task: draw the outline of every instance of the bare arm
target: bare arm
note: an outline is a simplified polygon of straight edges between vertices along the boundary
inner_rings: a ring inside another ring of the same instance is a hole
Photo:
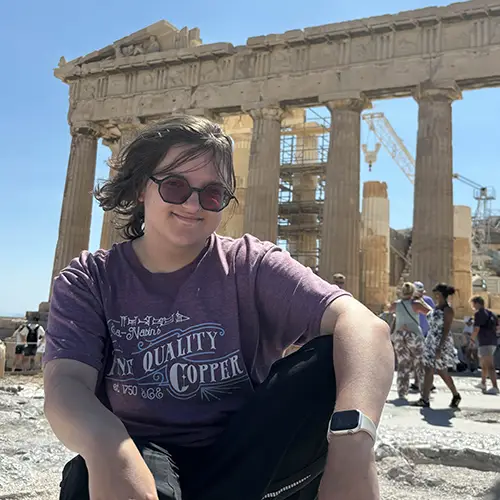
[[[333,333],[333,357],[337,390],[335,411],[358,409],[372,419],[377,425],[380,421],[381,413],[392,382],[394,365],[394,355],[387,324],[378,318],[364,306],[351,297],[340,297],[333,301],[324,313],[321,324],[321,330],[323,334]],[[352,436],[337,436],[330,442],[325,470],[320,487],[319,500],[338,498],[349,500],[368,499],[373,500],[380,499],[372,437],[365,433],[359,433]]]
[[[48,362],[44,370],[45,414],[55,434],[64,445],[71,450],[80,454],[85,458],[98,449],[116,449],[126,442],[131,440],[122,422],[99,401],[95,394],[95,390],[98,374],[97,370],[81,362],[67,359],[58,359]]]
[[[390,305],[389,310],[390,311],[388,312],[393,313],[396,311],[396,304],[398,303],[394,302]]]
[[[358,409],[367,415],[377,424],[380,420],[381,414],[392,383],[394,364],[394,355],[387,324],[377,317],[362,304],[350,297],[339,297],[328,307],[323,316],[321,326],[322,334],[333,334],[334,340],[334,362],[337,384],[336,410]]]
[[[475,326],[472,334],[471,335],[470,341],[473,342],[475,342],[480,330],[480,328],[479,326]]]
[[[423,314],[427,315],[432,309],[423,301],[419,300],[412,302],[412,305],[413,311],[419,314]]]
[[[444,311],[444,319],[443,334],[442,334],[440,343],[439,348],[442,348],[450,332],[454,316],[454,312],[452,308],[450,307],[446,307]]]

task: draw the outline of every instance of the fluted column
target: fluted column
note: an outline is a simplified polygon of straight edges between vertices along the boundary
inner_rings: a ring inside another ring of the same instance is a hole
[[[265,107],[249,111],[254,123],[251,144],[244,219],[244,233],[249,233],[261,239],[275,243],[277,239],[278,209],[278,201],[280,170],[280,149],[281,123],[284,113],[282,109],[275,107]]]
[[[386,183],[374,181],[363,183],[363,194],[361,220],[361,279],[360,300],[375,313],[381,313],[389,297],[390,245],[389,203]]]
[[[223,211],[223,218],[217,232],[222,235],[237,238],[243,236],[244,219],[244,215],[246,203],[246,195],[248,176],[252,130],[252,118],[246,114],[226,117],[223,124],[225,132],[230,135],[233,141],[233,159],[236,183],[236,190],[235,195],[239,204],[233,203]]]
[[[103,216],[103,220],[100,243],[100,248],[105,249],[110,249],[114,243],[118,243],[124,240],[116,226],[121,224],[117,218],[117,214],[112,211],[106,211]],[[121,136],[113,141],[109,140],[105,143],[109,147],[112,153],[112,159],[118,155],[122,148],[134,139],[138,132],[138,128],[120,128]],[[115,174],[115,170],[110,167],[109,176],[111,179]]]
[[[360,113],[369,106],[369,102],[362,95],[358,98],[348,98],[330,101],[326,104],[332,113],[330,142],[326,172],[325,194],[320,261],[320,275],[329,282],[335,273],[343,273],[346,277],[346,288],[357,298],[359,294],[360,266],[360,214],[359,209],[360,187]]]
[[[453,297],[453,305],[455,312],[455,317],[461,319],[466,315],[470,314],[470,308],[469,301],[472,295],[472,274],[471,270],[472,262],[472,244],[471,240],[472,232],[472,221],[471,208],[468,206],[454,206],[453,229],[454,240],[453,243],[453,278],[451,283],[456,288],[456,293]]]
[[[59,228],[58,240],[55,255],[52,276],[53,278],[76,257],[84,250],[88,249],[89,244],[92,206],[92,193],[94,185],[98,136],[97,129],[90,122],[71,127],[72,139],[64,192]]]
[[[428,288],[437,282],[450,282],[452,278],[453,246],[452,127],[452,102],[461,97],[460,91],[454,82],[440,83],[425,82],[417,88],[415,98],[419,104],[417,147],[415,177],[414,204],[412,244],[412,278],[424,282]]]

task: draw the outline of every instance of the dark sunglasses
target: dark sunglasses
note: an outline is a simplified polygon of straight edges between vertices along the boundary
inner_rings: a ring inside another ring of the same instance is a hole
[[[177,175],[170,175],[162,179],[158,179],[153,176],[150,177],[151,181],[158,185],[158,191],[163,201],[172,204],[180,205],[186,202],[191,196],[193,192],[197,192],[200,206],[206,211],[219,212],[226,208],[229,203],[234,197],[224,186],[218,183],[209,184],[202,188],[198,188],[192,187],[184,177]]]

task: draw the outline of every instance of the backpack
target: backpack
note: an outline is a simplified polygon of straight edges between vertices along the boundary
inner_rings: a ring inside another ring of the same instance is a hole
[[[38,341],[38,337],[37,333],[39,328],[38,324],[32,328],[30,325],[26,325],[28,332],[26,339],[26,341],[28,345],[33,344],[37,345]]]
[[[489,319],[488,326],[492,331],[496,332],[499,324],[499,320],[497,315],[491,311],[489,309],[488,311]]]

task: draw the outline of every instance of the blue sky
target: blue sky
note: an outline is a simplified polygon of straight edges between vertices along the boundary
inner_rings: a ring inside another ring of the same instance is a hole
[[[163,18],[178,27],[199,27],[204,43],[226,41],[238,45],[245,43],[248,37],[376,15],[399,12],[402,2],[394,0],[343,2],[336,0],[316,0],[313,8],[299,0],[256,0],[239,4],[221,0],[180,2],[153,0],[141,3],[130,0],[71,2],[64,0],[27,0],[23,2],[0,2],[0,45],[2,49],[2,77],[0,81],[0,232],[0,316],[36,309],[39,302],[47,299],[59,220],[70,141],[67,119],[68,94],[66,85],[53,77],[52,71],[62,54],[68,60],[89,53]],[[498,186],[500,179],[498,164],[498,119],[500,108],[500,90],[465,92],[463,101],[454,104],[454,170],[482,184]],[[391,226],[401,228],[412,224],[412,187],[387,154],[382,151],[372,173],[362,164],[362,180],[382,180],[388,182],[391,202]],[[417,104],[410,99],[375,102],[375,109],[385,113],[412,153],[415,149],[417,117]],[[97,207],[93,213],[90,249],[96,249],[99,242],[102,214]],[[455,203],[474,205],[471,187],[455,183]],[[452,3],[441,0],[404,0],[405,10]],[[106,159],[109,151],[100,145],[98,156],[97,178],[107,176]],[[363,130],[363,141],[367,132]]]

